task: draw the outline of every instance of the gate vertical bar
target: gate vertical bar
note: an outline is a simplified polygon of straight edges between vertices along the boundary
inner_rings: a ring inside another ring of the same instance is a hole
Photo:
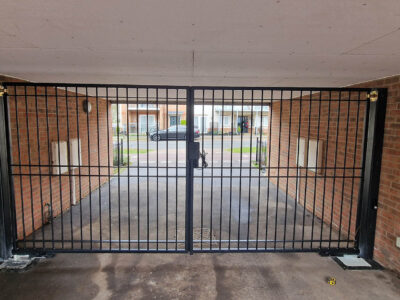
[[[378,204],[378,200],[382,153],[385,121],[387,97],[387,89],[378,89],[370,92],[370,97],[368,121],[366,136],[366,148],[364,170],[364,179],[362,185],[362,191],[359,196],[360,215],[357,219],[357,228],[359,228],[358,237],[356,237],[361,257],[367,259],[373,259],[373,254],[375,233]]]
[[[9,170],[9,166],[11,162],[10,154],[11,152],[10,146],[11,146],[9,137],[8,126],[8,110],[7,95],[4,88],[0,97],[0,143],[7,146],[5,147],[0,147],[0,260],[4,260],[10,257],[15,241],[15,221],[13,211],[13,198],[12,183]],[[2,88],[1,84],[0,88]]]
[[[190,143],[192,143],[194,139],[194,89],[189,87],[186,91],[186,96],[187,100],[186,105],[186,116],[187,120],[186,135],[186,205],[185,228],[185,250],[191,254],[193,253],[193,172],[194,174],[193,165],[193,160],[191,159],[190,148]]]

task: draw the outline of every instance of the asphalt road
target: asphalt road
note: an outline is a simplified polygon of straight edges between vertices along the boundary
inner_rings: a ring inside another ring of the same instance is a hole
[[[241,143],[245,147],[250,147],[251,142],[253,147],[255,147],[257,138],[259,138],[259,135],[255,136],[256,135],[251,136],[247,134],[242,135],[244,136],[237,135],[233,136],[227,135],[213,135],[215,136],[207,135],[196,139],[193,141],[201,143],[201,148],[204,140],[204,148],[210,151],[212,148],[217,149],[221,149],[223,139],[223,147],[224,149],[240,147]],[[186,141],[182,140],[174,140],[164,141],[164,140],[157,142],[151,140],[144,137],[140,137],[138,141],[135,137],[134,139],[130,138],[129,145],[130,149],[147,149],[155,151],[158,143],[158,149],[161,150],[168,148],[172,150],[177,148],[180,149],[186,149]],[[120,137],[123,141],[123,146],[126,150],[128,143],[126,135],[125,137]]]
[[[226,167],[234,166],[250,167],[256,159],[256,154],[252,149],[252,153],[248,152],[249,147],[256,148],[256,136],[244,135],[242,136],[205,136],[195,140],[200,143],[200,150],[204,150],[206,154],[206,160],[209,167],[218,167],[222,165]],[[142,139],[140,141],[129,141],[130,149],[148,150],[143,153],[135,154],[131,154],[129,159],[131,167],[145,167],[149,166],[153,167],[157,166],[162,167],[167,166],[171,167],[176,166],[184,167],[186,164],[186,141],[163,141],[155,142],[150,140]],[[242,144],[242,148],[248,148],[243,153],[237,152],[231,153],[230,149],[240,149]],[[127,148],[127,141],[124,141],[124,152]]]

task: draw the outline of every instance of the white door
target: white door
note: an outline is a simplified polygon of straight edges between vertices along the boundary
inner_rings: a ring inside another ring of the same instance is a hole
[[[155,128],[156,123],[155,120],[155,116],[153,115],[140,115],[139,122],[139,132],[142,134],[144,134],[149,131],[147,130],[150,129]]]

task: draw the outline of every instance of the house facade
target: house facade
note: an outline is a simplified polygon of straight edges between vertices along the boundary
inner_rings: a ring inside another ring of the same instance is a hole
[[[149,131],[154,130],[158,127],[159,131],[174,125],[178,125],[186,120],[186,105],[170,105],[142,104],[120,104],[118,110],[119,117],[118,118],[119,126],[123,132],[135,133],[142,135]]]
[[[209,133],[214,132],[214,134],[240,134],[241,132],[246,133],[258,134],[261,130],[266,134],[269,127],[269,106],[245,106],[217,105],[213,106],[209,105],[201,106],[195,106],[195,116],[194,125],[198,127],[201,133]]]
[[[195,105],[194,110],[194,126],[198,128],[200,133],[209,134],[213,132],[216,134],[232,134],[249,133],[258,134],[262,129],[263,133],[268,133],[269,123],[269,106],[242,106],[220,105]],[[125,133],[129,130],[130,133],[146,134],[147,130],[155,130],[158,125],[159,131],[175,125],[183,124],[186,120],[186,105],[175,105],[137,104],[120,104],[118,108],[118,113],[114,107],[114,113],[119,115],[118,120],[121,131]],[[113,119],[114,127],[117,127],[117,118]]]

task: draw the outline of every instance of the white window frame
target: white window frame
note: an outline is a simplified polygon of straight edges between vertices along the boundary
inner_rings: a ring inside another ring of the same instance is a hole
[[[231,126],[231,116],[223,116],[223,127],[226,128]]]
[[[262,125],[264,128],[269,125],[268,120],[269,122],[269,117],[267,116],[262,116]]]

